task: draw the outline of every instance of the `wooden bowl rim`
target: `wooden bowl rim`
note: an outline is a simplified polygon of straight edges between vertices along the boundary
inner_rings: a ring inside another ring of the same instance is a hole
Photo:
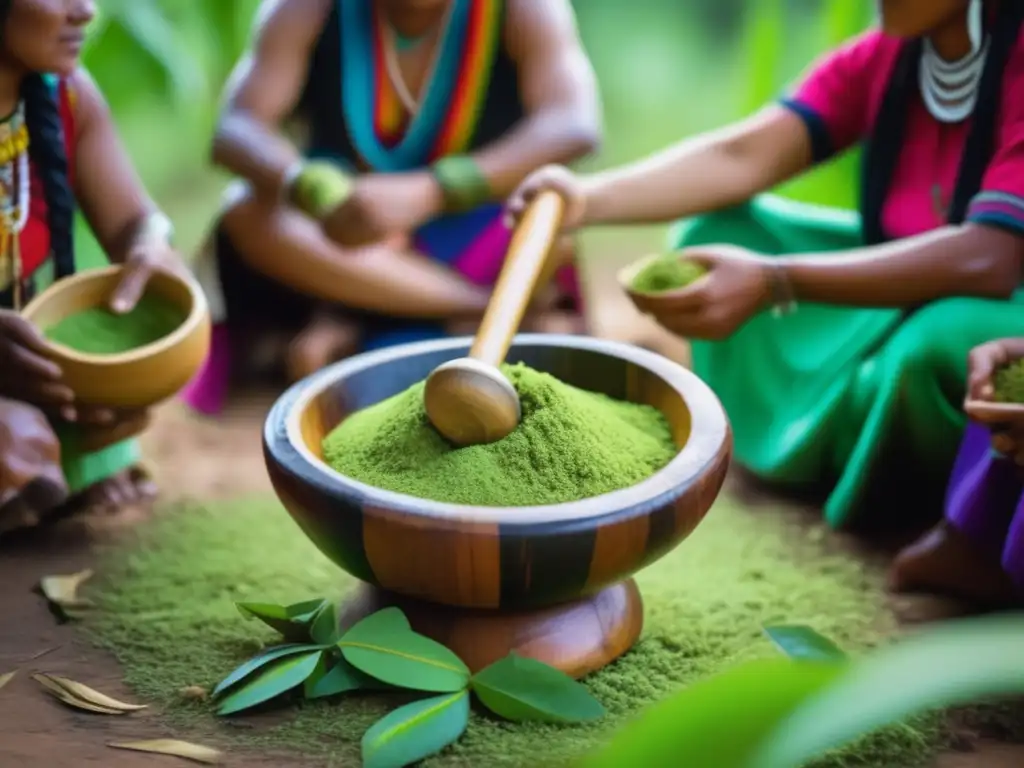
[[[174,347],[193,334],[208,316],[208,307],[205,295],[198,283],[164,269],[158,269],[160,274],[185,286],[191,298],[191,307],[184,321],[170,334],[154,342],[126,352],[107,355],[84,353],[46,338],[46,343],[67,360],[101,367],[128,364],[158,355]],[[22,315],[30,321],[34,322],[32,315],[43,305],[54,299],[71,286],[114,274],[123,270],[123,265],[112,265],[78,272],[53,284],[30,301],[22,311]]]
[[[964,404],[965,411],[973,411],[977,413],[984,414],[990,418],[998,418],[1002,416],[1013,417],[1024,415],[1024,404],[1016,403],[1009,403],[980,400],[976,400],[967,399]]]
[[[374,487],[340,474],[306,448],[301,433],[301,415],[313,400],[336,382],[363,370],[403,357],[432,352],[470,349],[472,336],[411,343],[358,355],[326,368],[289,388],[275,403],[264,422],[264,446],[269,458],[281,469],[330,498],[342,496],[365,507],[377,506],[411,515],[442,520],[507,525],[527,525],[582,522],[619,513],[646,514],[675,501],[720,461],[722,453],[731,446],[731,430],[723,406],[709,387],[689,369],[655,353],[626,343],[581,336],[553,334],[518,334],[512,341],[513,346],[569,347],[604,354],[626,360],[660,377],[686,401],[691,417],[691,435],[686,444],[665,467],[634,486],[577,501],[546,505],[503,507],[464,505],[423,499]]]

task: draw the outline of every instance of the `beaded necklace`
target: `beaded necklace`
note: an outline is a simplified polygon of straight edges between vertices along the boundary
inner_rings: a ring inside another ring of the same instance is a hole
[[[0,264],[7,262],[3,271],[9,279],[13,289],[14,309],[19,311],[21,303],[22,268],[20,250],[20,235],[28,219],[30,203],[29,147],[29,136],[24,117],[24,105],[20,102],[15,112],[8,121],[0,125]]]

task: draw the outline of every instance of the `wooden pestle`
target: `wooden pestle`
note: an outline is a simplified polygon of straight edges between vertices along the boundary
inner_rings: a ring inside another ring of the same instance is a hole
[[[517,391],[499,369],[537,288],[545,286],[553,275],[555,266],[549,258],[558,237],[564,213],[564,201],[557,193],[548,191],[540,194],[530,203],[512,237],[502,270],[468,356],[442,364],[427,377],[424,393],[424,404],[427,416],[438,431],[456,445],[463,446],[497,441],[510,433],[519,425],[521,409]]]

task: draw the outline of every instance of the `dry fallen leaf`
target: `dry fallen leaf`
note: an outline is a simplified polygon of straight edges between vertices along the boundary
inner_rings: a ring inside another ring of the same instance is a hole
[[[79,597],[77,593],[80,586],[94,574],[90,568],[77,573],[66,575],[53,575],[43,577],[40,582],[40,590],[47,600],[53,604],[62,608],[84,608],[93,606],[90,600]]]
[[[215,749],[182,741],[170,739],[161,739],[148,741],[113,743],[108,744],[110,748],[175,756],[205,764],[215,764],[221,761],[222,753]]]
[[[7,673],[0,675],[0,689],[7,685],[10,681],[15,675],[16,671]]]
[[[188,686],[181,689],[179,692],[182,697],[189,700],[204,701],[208,699],[209,693],[207,689],[200,686]]]
[[[118,715],[126,714],[125,710],[111,708],[100,705],[78,698],[53,680],[43,674],[35,674],[31,677],[44,687],[60,701],[68,706],[85,711],[101,714]]]
[[[106,695],[78,682],[60,676],[43,674],[41,676],[56,684],[71,696],[95,705],[110,709],[130,712],[145,709],[148,705],[131,704],[123,702]]]

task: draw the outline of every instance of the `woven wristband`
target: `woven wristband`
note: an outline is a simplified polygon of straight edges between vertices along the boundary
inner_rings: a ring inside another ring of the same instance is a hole
[[[441,158],[431,166],[431,170],[443,192],[446,212],[457,213],[469,211],[492,199],[492,192],[489,183],[474,159],[464,155]]]
[[[353,190],[353,182],[349,174],[330,162],[314,161],[303,164],[296,172],[288,185],[288,198],[292,205],[316,220],[322,220],[347,200]]]

